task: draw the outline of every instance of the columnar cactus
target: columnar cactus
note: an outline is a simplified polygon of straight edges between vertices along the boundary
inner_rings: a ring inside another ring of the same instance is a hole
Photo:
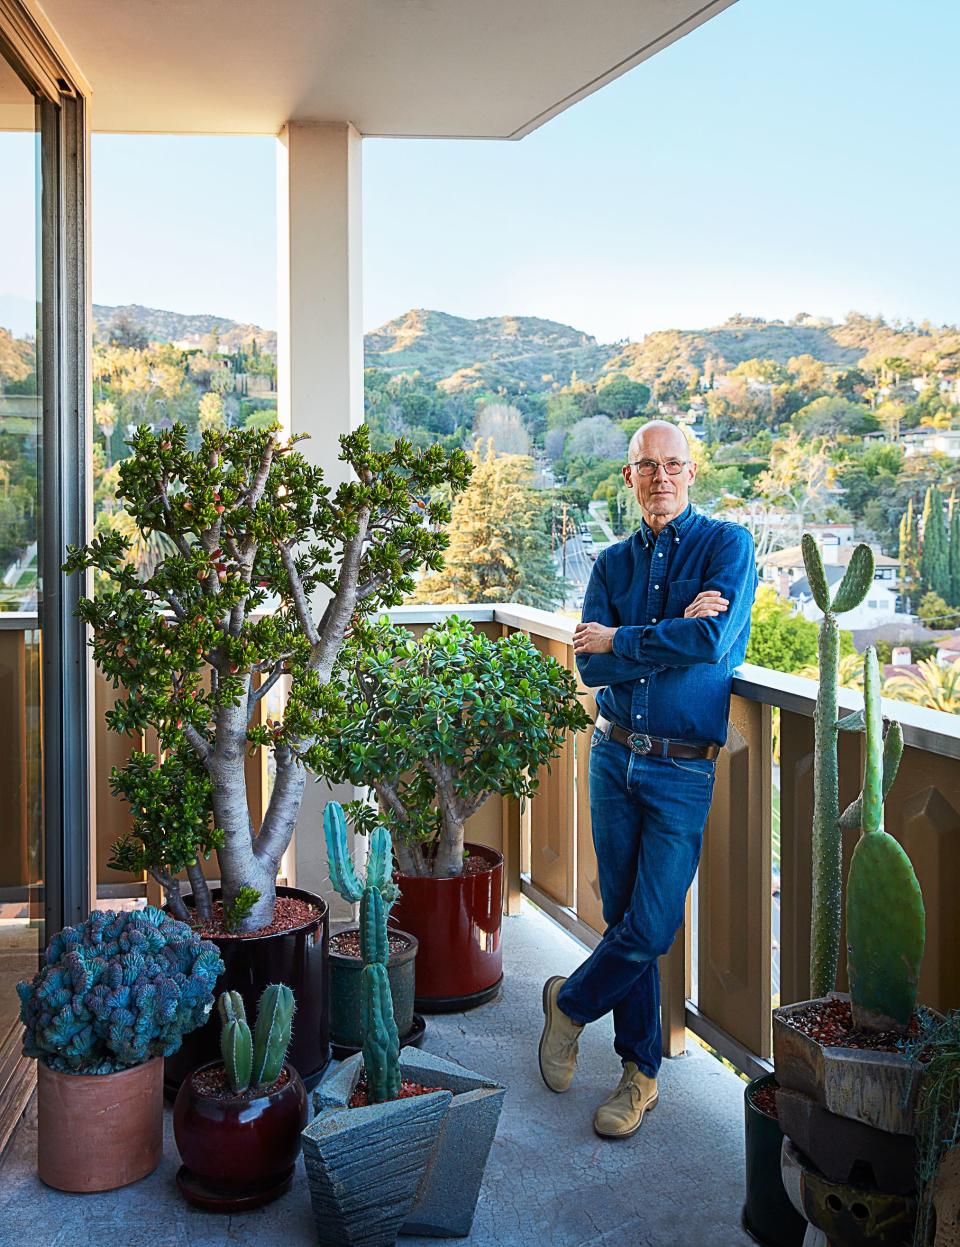
[[[227,1077],[234,1092],[241,1094],[248,1090],[268,1087],[276,1081],[282,1071],[291,1036],[292,1021],[295,1005],[293,993],[288,986],[273,984],[266,988],[259,1001],[254,1034],[250,1031],[241,997],[238,992],[223,992],[218,1001],[218,1010],[224,1023],[221,1035],[221,1053]]]
[[[203,1023],[211,1009],[215,984],[224,967],[214,943],[200,939],[190,927],[154,907],[132,912],[95,911],[85,922],[64,928],[48,943],[42,968],[30,982],[17,983],[21,1019],[25,1028],[23,1054],[42,1059],[54,1071],[83,1074],[108,1074],[178,1050],[183,1036]]]
[[[365,882],[361,884],[348,851],[346,818],[338,802],[328,802],[324,812],[324,824],[331,881],[339,894],[352,903],[360,902],[360,942],[363,967],[361,972],[363,1055],[369,1098],[373,1104],[397,1098],[400,1090],[399,1042],[388,975],[389,943],[386,914],[400,893],[392,878],[392,847],[390,834],[384,826],[376,826],[370,834]]]
[[[925,939],[925,917],[921,890],[908,856],[896,840],[883,830],[883,799],[894,777],[886,774],[880,702],[880,680],[876,652],[871,646],[865,654],[865,706],[866,752],[862,801],[862,834],[853,854],[848,877],[846,913],[850,990],[854,1024],[862,1029],[907,1031],[916,1006],[919,975]]]
[[[874,556],[868,545],[857,545],[832,603],[822,558],[813,537],[807,532],[802,536],[802,550],[807,578],[813,597],[823,614],[819,637],[819,678],[815,722],[812,913],[811,918],[811,991],[814,996],[823,996],[835,988],[839,960],[841,911],[842,850],[839,802],[838,750],[839,614],[856,608],[864,599],[874,578]]]

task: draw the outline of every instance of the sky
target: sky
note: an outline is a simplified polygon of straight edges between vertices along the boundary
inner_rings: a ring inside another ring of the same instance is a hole
[[[786,318],[802,312],[841,318],[850,309],[904,319],[960,322],[960,235],[956,223],[960,191],[955,50],[960,40],[960,6],[953,0],[843,0],[740,0],[732,8],[518,143],[368,140],[364,144],[364,323],[369,330],[415,306],[467,316],[532,315],[565,322],[610,343],[661,328],[696,328],[719,323],[733,313]],[[93,137],[93,291],[98,303],[131,302],[276,326],[275,141],[270,138]],[[9,290],[0,264],[0,322]]]

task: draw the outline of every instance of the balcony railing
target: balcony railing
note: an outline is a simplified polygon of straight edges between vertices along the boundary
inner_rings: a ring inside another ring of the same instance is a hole
[[[806,997],[808,988],[810,906],[814,681],[745,665],[735,673],[728,745],[718,761],[715,793],[698,877],[687,903],[687,921],[661,966],[664,1041],[667,1054],[682,1053],[687,1027],[746,1073],[758,1073],[770,1068],[772,1006]],[[904,845],[917,870],[927,909],[927,944],[920,987],[921,1000],[940,1009],[960,1006],[960,907],[956,899],[960,863],[960,719],[902,702],[884,701],[884,713],[902,722],[906,746],[897,781],[886,803],[886,827]],[[516,912],[524,894],[585,943],[595,945],[603,929],[587,789],[589,731],[571,738],[556,763],[542,774],[538,795],[522,809],[516,801],[491,799],[470,822],[468,838],[500,849],[505,855],[507,912]],[[0,850],[0,887],[17,889],[29,829],[15,824],[26,816],[32,742],[18,697],[36,623],[29,617],[0,617],[0,719],[4,724],[3,774],[7,775],[5,832]],[[139,877],[119,875],[106,866],[111,846],[127,825],[124,805],[110,795],[107,779],[111,765],[120,764],[132,743],[105,730],[102,716],[115,692],[99,674],[95,679],[96,875],[100,897],[136,892],[159,901],[159,891]],[[517,606],[400,607],[392,617],[415,632],[453,612],[468,618],[488,636],[527,633],[540,650],[575,672],[571,619]],[[860,788],[862,736],[840,734],[841,806],[854,799]],[[269,786],[264,764],[249,760],[251,802],[263,803]],[[841,689],[840,704],[844,712],[863,704],[859,694]],[[779,767],[773,761],[775,714],[779,716]],[[300,878],[299,884],[322,891],[324,880]],[[849,832],[843,845],[847,862],[857,836]],[[591,691],[581,687],[587,709],[595,710]]]

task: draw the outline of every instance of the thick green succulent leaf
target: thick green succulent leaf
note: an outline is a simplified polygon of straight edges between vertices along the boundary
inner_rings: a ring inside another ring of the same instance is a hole
[[[904,747],[902,727],[898,721],[892,721],[888,727],[884,741],[883,768],[883,795],[884,801],[890,791],[897,774]],[[859,830],[862,826],[862,793],[847,807],[840,819],[840,825],[843,830]]]
[[[852,731],[861,732],[865,730],[865,717],[863,709],[858,709],[838,721],[837,726],[838,730],[843,731]]]
[[[832,609],[835,614],[843,613],[854,609],[860,605],[866,596],[873,582],[875,566],[874,553],[868,545],[861,543],[854,550],[833,602]]]
[[[925,916],[921,890],[909,858],[897,841],[886,832],[878,831],[863,835],[855,848],[848,876],[846,913],[850,991],[855,1025],[874,1030],[907,1029],[916,1006],[918,984],[925,939]]]
[[[830,594],[821,553],[812,534],[804,533],[801,540],[801,548],[807,579],[817,606],[826,614],[830,609]]]

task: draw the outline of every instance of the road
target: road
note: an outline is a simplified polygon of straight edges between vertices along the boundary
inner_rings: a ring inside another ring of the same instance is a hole
[[[600,499],[589,502],[589,509],[591,517],[604,533],[604,537],[607,542],[612,543],[618,540],[609,523],[608,514],[608,504]]]
[[[554,552],[554,560],[559,574],[567,576],[568,592],[563,607],[577,609],[581,606],[588,579],[593,566],[593,560],[589,557],[588,550],[594,548],[585,546],[580,533],[570,538]],[[564,551],[566,556],[564,569]]]

